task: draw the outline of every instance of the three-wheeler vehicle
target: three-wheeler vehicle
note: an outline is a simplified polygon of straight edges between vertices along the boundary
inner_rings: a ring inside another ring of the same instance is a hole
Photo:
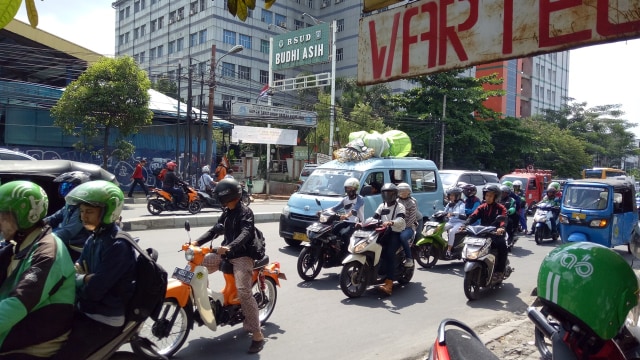
[[[562,242],[590,242],[597,243],[610,248],[621,245],[629,245],[632,237],[637,235],[638,213],[635,198],[634,182],[629,178],[622,177],[606,179],[588,179],[569,181],[564,185],[559,218],[560,232]]]

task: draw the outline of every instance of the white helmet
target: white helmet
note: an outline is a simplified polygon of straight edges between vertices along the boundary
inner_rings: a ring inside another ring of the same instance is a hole
[[[351,187],[355,189],[356,191],[358,190],[360,185],[359,180],[353,177],[346,179],[346,181],[344,183],[344,187]]]
[[[206,165],[202,167],[202,172],[205,173],[210,173],[210,167],[207,165]]]
[[[412,189],[411,191],[411,187],[408,183],[402,182],[397,185],[397,188],[399,196],[404,198],[410,196]]]
[[[512,185],[513,187],[517,186],[522,187],[522,182],[519,180],[515,180]]]

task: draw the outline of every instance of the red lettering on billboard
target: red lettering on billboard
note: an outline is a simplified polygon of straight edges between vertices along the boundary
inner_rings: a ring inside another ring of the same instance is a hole
[[[441,0],[440,14],[439,18],[440,30],[439,59],[439,65],[443,65],[447,63],[447,39],[450,41],[459,59],[465,62],[468,58],[456,31],[454,26],[447,26],[447,7],[452,4],[453,4],[454,0]]]
[[[429,2],[421,5],[421,13],[429,13],[429,30],[421,33],[420,36],[420,41],[428,41],[428,62],[427,66],[431,68],[436,66],[436,60],[438,39],[437,26],[437,4],[433,2]],[[405,54],[403,54],[403,61],[406,57],[408,66],[408,64],[410,57],[408,52]],[[409,70],[407,65],[407,69],[405,72],[404,66],[402,72],[405,73]]]
[[[597,16],[596,29],[597,33],[603,36],[609,36],[625,32],[640,31],[640,20],[631,21],[618,24],[612,24],[609,20],[609,12],[610,8],[609,4],[609,0],[598,0],[597,5]],[[621,16],[626,18],[633,17],[634,14],[636,18],[640,15],[636,10],[635,14],[622,12]]]
[[[374,21],[370,21],[368,25],[369,25],[369,29],[371,44],[371,57],[373,73],[373,77],[377,79],[381,77],[384,66],[384,62],[386,50],[386,46],[382,46],[379,50],[378,47],[375,23]]]
[[[394,55],[395,54],[396,42],[398,34],[398,30],[400,19],[400,15],[398,12],[394,18],[392,29],[392,34],[391,43],[388,56],[386,77],[390,76],[393,65]]]
[[[411,45],[418,42],[418,35],[411,35],[412,26],[411,25],[411,20],[415,15],[419,14],[420,9],[421,8],[417,7],[406,10],[403,20],[403,32],[402,36],[403,40],[402,69],[402,73],[405,73],[409,71],[410,53],[409,49]],[[390,73],[390,67],[387,67],[387,73]]]
[[[503,11],[504,15],[503,28],[503,37],[502,54],[509,54],[513,51],[512,47],[513,43],[513,0],[504,0],[504,7]]]
[[[582,0],[540,0],[539,29],[539,43],[540,47],[548,47],[583,41],[587,40],[591,38],[591,30],[584,30],[566,34],[552,36],[552,29],[553,25],[550,24],[551,13],[582,5]]]

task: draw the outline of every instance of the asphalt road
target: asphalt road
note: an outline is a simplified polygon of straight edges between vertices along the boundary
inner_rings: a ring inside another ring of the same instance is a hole
[[[504,314],[524,311],[533,299],[530,295],[535,286],[537,270],[544,255],[554,248],[555,244],[536,245],[531,237],[521,237],[510,257],[514,272],[501,288],[488,292],[479,300],[468,302],[463,292],[462,262],[441,262],[432,270],[417,269],[412,282],[404,286],[395,285],[392,297],[384,297],[374,289],[368,290],[361,298],[349,299],[340,290],[338,281],[339,267],[324,269],[314,282],[303,282],[296,273],[296,263],[299,250],[287,246],[279,236],[277,222],[257,224],[267,238],[267,253],[273,261],[279,261],[288,279],[279,287],[276,310],[263,329],[268,342],[259,356],[266,359],[286,358],[317,359],[416,359],[422,357],[434,341],[438,324],[444,318],[450,317],[462,320],[472,326],[478,326]],[[246,353],[250,340],[239,326],[231,328],[221,328],[215,333],[205,328],[197,328],[190,335],[182,349],[176,354],[175,359],[195,359],[206,355],[221,359],[256,358]],[[160,253],[159,261],[170,274],[175,267],[183,267],[186,263],[179,249],[181,244],[190,239],[184,229],[163,229],[130,232],[141,238],[142,247],[155,247]],[[221,273],[209,275],[213,290],[223,286]],[[198,227],[190,231],[193,240],[208,228]]]

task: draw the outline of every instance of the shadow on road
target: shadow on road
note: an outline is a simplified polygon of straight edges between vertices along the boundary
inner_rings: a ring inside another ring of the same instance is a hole
[[[396,312],[401,309],[414,305],[425,303],[427,299],[425,286],[420,282],[410,282],[403,285],[394,283],[392,296],[387,296],[376,289],[377,285],[368,288],[360,298],[345,298],[340,302],[347,305],[361,306],[371,308],[379,308],[386,309],[391,312]]]
[[[480,298],[472,301],[467,301],[467,306],[474,308],[481,308],[499,311],[520,312],[524,312],[530,304],[528,304],[518,297],[521,292],[521,288],[517,288],[511,283],[506,282],[496,288],[486,289],[479,294]],[[525,296],[531,296],[531,294],[525,294]]]

